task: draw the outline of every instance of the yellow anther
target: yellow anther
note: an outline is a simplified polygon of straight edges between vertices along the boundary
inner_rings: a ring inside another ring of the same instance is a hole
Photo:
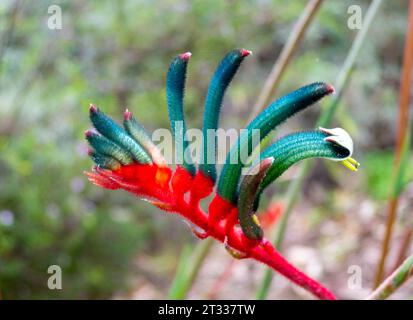
[[[358,171],[358,169],[360,165],[356,160],[350,157],[346,159],[340,162],[349,169],[353,171]]]
[[[256,214],[253,214],[252,217],[253,221],[256,225],[260,227],[261,226],[258,218]]]

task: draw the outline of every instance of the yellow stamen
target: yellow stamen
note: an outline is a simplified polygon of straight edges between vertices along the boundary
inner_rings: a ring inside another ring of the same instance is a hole
[[[356,160],[350,157],[346,159],[340,162],[349,169],[353,171],[358,171],[358,169],[360,165]]]
[[[260,226],[260,223],[258,218],[257,215],[253,214],[252,217],[254,223],[258,226]]]
[[[360,163],[359,163],[354,159],[350,157],[349,159],[348,157],[348,161],[349,161],[353,164],[358,168],[360,165]]]

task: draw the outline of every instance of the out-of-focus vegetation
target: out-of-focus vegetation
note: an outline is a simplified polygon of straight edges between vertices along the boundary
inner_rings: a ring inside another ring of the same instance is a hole
[[[216,64],[225,53],[235,47],[244,47],[255,52],[242,67],[228,93],[223,111],[223,128],[243,128],[246,116],[306,1],[261,0],[252,2],[236,1],[82,1],[0,1],[0,294],[6,298],[107,298],[136,286],[153,287],[145,297],[162,297],[167,293],[182,245],[193,240],[180,220],[166,215],[123,192],[102,190],[89,184],[82,173],[90,168],[92,162],[87,158],[83,132],[89,127],[87,107],[91,101],[120,121],[124,108],[130,108],[149,129],[168,128],[164,84],[168,62],[178,53],[189,51],[193,53],[188,72],[186,110],[190,125],[200,127],[205,93]],[[347,211],[363,211],[366,203],[373,207],[374,223],[379,224],[390,188],[400,72],[406,23],[406,0],[385,1],[363,47],[349,85],[342,99],[336,124],[348,129],[354,138],[356,158],[363,164],[359,174],[350,174],[338,166],[319,162],[307,182],[303,203],[315,228],[303,227],[302,232],[320,233],[319,225],[332,218],[336,224],[345,219]],[[277,91],[278,95],[313,81],[333,82],[357,31],[347,28],[348,5],[358,4],[365,10],[370,1],[336,1],[324,2]],[[314,108],[281,128],[280,134],[312,126],[320,108]],[[63,269],[63,291],[52,291],[47,288],[47,268],[55,263]],[[58,4],[63,12],[63,30],[51,30],[47,28],[48,6]],[[361,264],[366,260],[355,258],[363,248],[352,246],[352,252],[337,253],[341,260],[347,253],[349,261]],[[293,176],[289,174],[277,185],[276,190],[282,200],[285,181]],[[317,248],[327,241],[319,235],[310,241],[312,247]],[[372,230],[365,243],[371,245],[379,235]],[[327,275],[342,272],[335,263],[327,271]],[[413,175],[411,167],[405,178],[407,183]],[[346,284],[345,272],[338,285]]]

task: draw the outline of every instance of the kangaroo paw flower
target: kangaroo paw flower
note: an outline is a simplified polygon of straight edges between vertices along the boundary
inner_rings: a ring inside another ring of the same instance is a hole
[[[218,194],[232,202],[236,203],[238,199],[238,195],[237,191],[242,168],[244,164],[240,155],[250,156],[252,152],[265,137],[274,129],[288,118],[310,106],[325,96],[334,92],[334,88],[330,85],[322,82],[317,82],[301,88],[280,98],[272,103],[257,116],[247,127],[243,134],[241,134],[234,146],[230,150],[220,176],[218,184]]]
[[[191,56],[190,51],[185,53],[181,54],[174,58],[171,63],[168,71],[166,84],[167,100],[168,110],[172,131],[174,135],[176,154],[185,169],[193,175],[194,175],[196,169],[192,161],[193,160],[188,161],[189,154],[188,144],[186,137],[186,125],[183,112],[186,74],[188,61]]]
[[[128,151],[132,156],[136,160],[141,163],[150,163],[151,161],[150,157],[140,145],[132,138],[128,134],[124,129],[119,126],[111,119],[103,113],[97,108],[93,105],[91,105],[89,111],[90,109],[90,118],[92,123],[98,132],[117,145],[122,148]]]
[[[225,92],[245,57],[251,54],[251,51],[244,49],[236,49],[229,52],[221,61],[211,80],[206,97],[205,106],[203,126],[203,147],[202,158],[200,162],[200,171],[214,182],[216,179],[216,170],[215,166],[216,156],[216,138],[215,133],[218,126],[221,107]]]
[[[289,117],[311,105],[334,90],[331,85],[319,82],[303,87],[273,102],[249,124],[229,153],[215,189],[216,170],[214,165],[202,163],[198,171],[189,156],[183,110],[186,69],[191,54],[187,52],[175,57],[169,67],[166,84],[168,113],[175,139],[175,152],[182,159],[173,170],[169,165],[140,123],[126,109],[122,128],[92,104],[90,107],[90,119],[97,132],[90,130],[86,131],[86,138],[91,148],[89,155],[95,164],[90,172],[85,173],[93,184],[110,190],[123,189],[167,212],[177,214],[186,220],[194,234],[201,239],[211,237],[222,243],[228,252],[236,259],[250,258],[265,264],[298,285],[308,290],[321,299],[335,299],[334,295],[323,286],[297,269],[286,260],[281,255],[265,237],[256,213],[261,193],[271,183],[296,162],[304,159],[318,157],[341,162],[352,170],[357,169],[359,165],[352,157],[353,143],[349,135],[342,129],[323,129],[292,134],[280,139],[261,153],[258,160],[253,163],[253,170],[240,182],[241,171],[244,165],[239,154],[244,151],[249,158],[252,151],[268,133]],[[215,160],[215,144],[210,149],[204,135],[208,130],[217,128],[224,93],[244,58],[252,53],[244,49],[236,49],[227,54],[218,67],[210,84],[205,105],[203,158],[207,157],[212,151]],[[201,208],[200,201],[208,196],[212,198],[206,211]],[[259,139],[255,139],[255,131],[259,131]]]

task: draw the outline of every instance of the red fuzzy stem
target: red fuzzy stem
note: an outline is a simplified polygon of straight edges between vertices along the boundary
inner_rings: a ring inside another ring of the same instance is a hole
[[[336,300],[336,297],[326,288],[322,285],[299,270],[292,265],[278,252],[268,240],[263,239],[267,244],[265,245],[266,249],[267,256],[261,252],[255,251],[252,252],[251,256],[255,259],[267,265],[287,278],[296,284],[306,289],[322,300]]]
[[[283,257],[279,253],[268,240],[264,239],[254,247],[249,246],[250,240],[245,237],[240,228],[233,227],[232,236],[228,240],[228,245],[232,248],[240,252],[245,253],[250,257],[265,264],[281,274],[296,284],[306,289],[319,298],[325,300],[336,300],[335,296],[327,289],[319,283],[300,271],[292,265]],[[226,224],[220,223],[214,224],[213,227],[208,229],[208,216],[198,207],[195,212],[189,207],[182,207],[176,210],[179,214],[209,233],[209,235],[223,243],[227,237],[226,228]]]
[[[123,166],[120,170],[112,171],[97,169],[95,173],[88,173],[90,181],[98,185],[110,189],[122,188],[137,195],[157,199],[153,202],[156,206],[169,212],[175,212],[183,217],[205,232],[204,236],[211,236],[239,254],[243,257],[249,257],[261,262],[278,272],[296,284],[306,289],[321,299],[331,300],[335,299],[334,295],[321,285],[290,264],[273,246],[266,238],[258,241],[248,239],[237,224],[237,208],[227,201],[216,195],[209,205],[208,215],[199,207],[199,200],[212,193],[213,183],[200,172],[194,178],[180,166],[171,176],[170,168],[158,167],[154,165],[143,165],[135,164],[127,166]],[[188,190],[190,194],[189,200],[185,200],[185,194]]]

